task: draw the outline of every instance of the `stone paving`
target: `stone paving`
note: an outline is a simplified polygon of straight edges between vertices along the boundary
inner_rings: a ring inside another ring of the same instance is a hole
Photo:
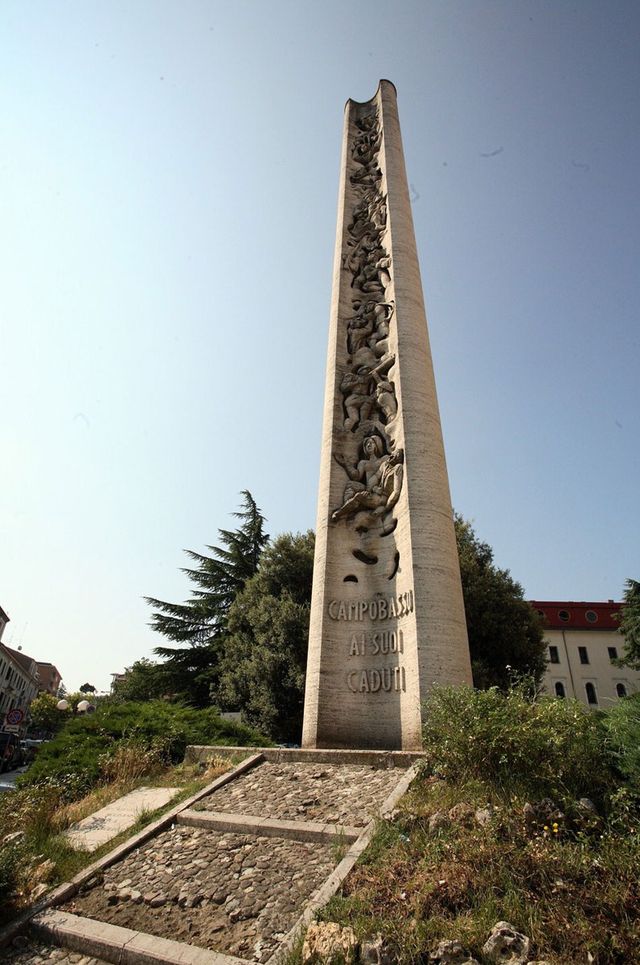
[[[0,949],[0,960],[6,965],[105,965],[101,960],[65,949],[46,944],[34,938],[21,935],[17,937],[9,947]]]
[[[200,802],[195,809],[246,814],[264,818],[307,821],[318,821],[358,827],[366,825],[398,782],[403,772],[398,769],[378,769],[365,765],[345,765],[298,763],[274,763],[266,762],[253,769]]]
[[[96,812],[73,825],[63,833],[72,846],[79,849],[91,851],[95,850],[121,832],[134,825],[143,811],[153,811],[164,806],[179,792],[179,788],[165,787],[141,787],[112,802]]]
[[[72,913],[261,962],[269,958],[284,935],[295,923],[309,897],[326,879],[337,861],[334,846],[269,837],[215,832],[176,825],[106,871],[93,884],[61,908]]]

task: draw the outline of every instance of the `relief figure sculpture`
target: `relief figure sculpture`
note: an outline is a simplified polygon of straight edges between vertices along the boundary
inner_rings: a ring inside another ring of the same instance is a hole
[[[392,261],[386,251],[375,241],[365,239],[360,247],[362,254],[359,260],[359,264],[352,265],[351,258],[349,266],[353,273],[352,286],[357,288],[365,294],[374,293],[384,293],[386,288],[390,283],[390,276],[389,269]]]
[[[404,451],[400,450],[392,454],[387,453],[382,439],[375,435],[365,437],[362,447],[363,458],[353,467],[349,466],[343,456],[336,454],[335,459],[348,475],[350,481],[345,488],[343,505],[333,512],[331,519],[336,521],[358,515],[358,525],[372,525],[390,512],[398,501],[402,487]]]
[[[393,303],[354,300],[353,305],[356,314],[347,321],[347,348],[350,359],[356,369],[363,365],[374,367],[379,359],[385,358],[388,354],[389,346],[388,340],[389,332],[389,322],[393,314],[394,308]]]
[[[345,429],[352,430],[360,423],[368,420],[376,404],[379,394],[378,390],[381,384],[385,385],[393,394],[393,386],[383,378],[383,374],[387,372],[395,362],[395,356],[391,355],[383,359],[374,368],[364,365],[359,367],[355,372],[351,371],[346,372],[341,381],[340,388],[343,395],[346,414],[344,425]]]

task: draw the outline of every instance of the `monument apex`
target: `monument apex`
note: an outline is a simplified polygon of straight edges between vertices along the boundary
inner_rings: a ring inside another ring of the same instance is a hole
[[[368,103],[346,102],[325,395],[312,602],[303,733],[303,747],[413,749],[421,747],[421,705],[433,684],[471,684],[471,669],[449,487],[400,132],[394,84],[383,80]]]

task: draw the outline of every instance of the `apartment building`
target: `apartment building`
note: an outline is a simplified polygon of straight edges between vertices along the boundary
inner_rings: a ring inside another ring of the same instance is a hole
[[[546,693],[559,697],[574,697],[589,707],[605,709],[621,698],[640,691],[640,672],[616,665],[616,660],[623,656],[624,640],[619,631],[619,619],[623,604],[618,602],[529,601],[544,619],[548,664],[543,681]]]

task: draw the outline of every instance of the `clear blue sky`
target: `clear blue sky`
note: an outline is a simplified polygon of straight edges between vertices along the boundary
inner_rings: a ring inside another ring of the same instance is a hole
[[[366,101],[382,76],[396,83],[454,503],[533,599],[620,599],[626,577],[639,578],[639,276],[640,8],[636,2],[521,0],[385,2],[209,2],[4,0],[0,8],[0,460],[0,604],[12,618],[3,641],[58,665],[69,689],[87,680],[97,686],[163,641],[150,632],[144,594],[180,602],[189,592],[181,550],[214,543],[247,487],[266,514],[270,533],[314,527],[343,105],[348,97]]]

